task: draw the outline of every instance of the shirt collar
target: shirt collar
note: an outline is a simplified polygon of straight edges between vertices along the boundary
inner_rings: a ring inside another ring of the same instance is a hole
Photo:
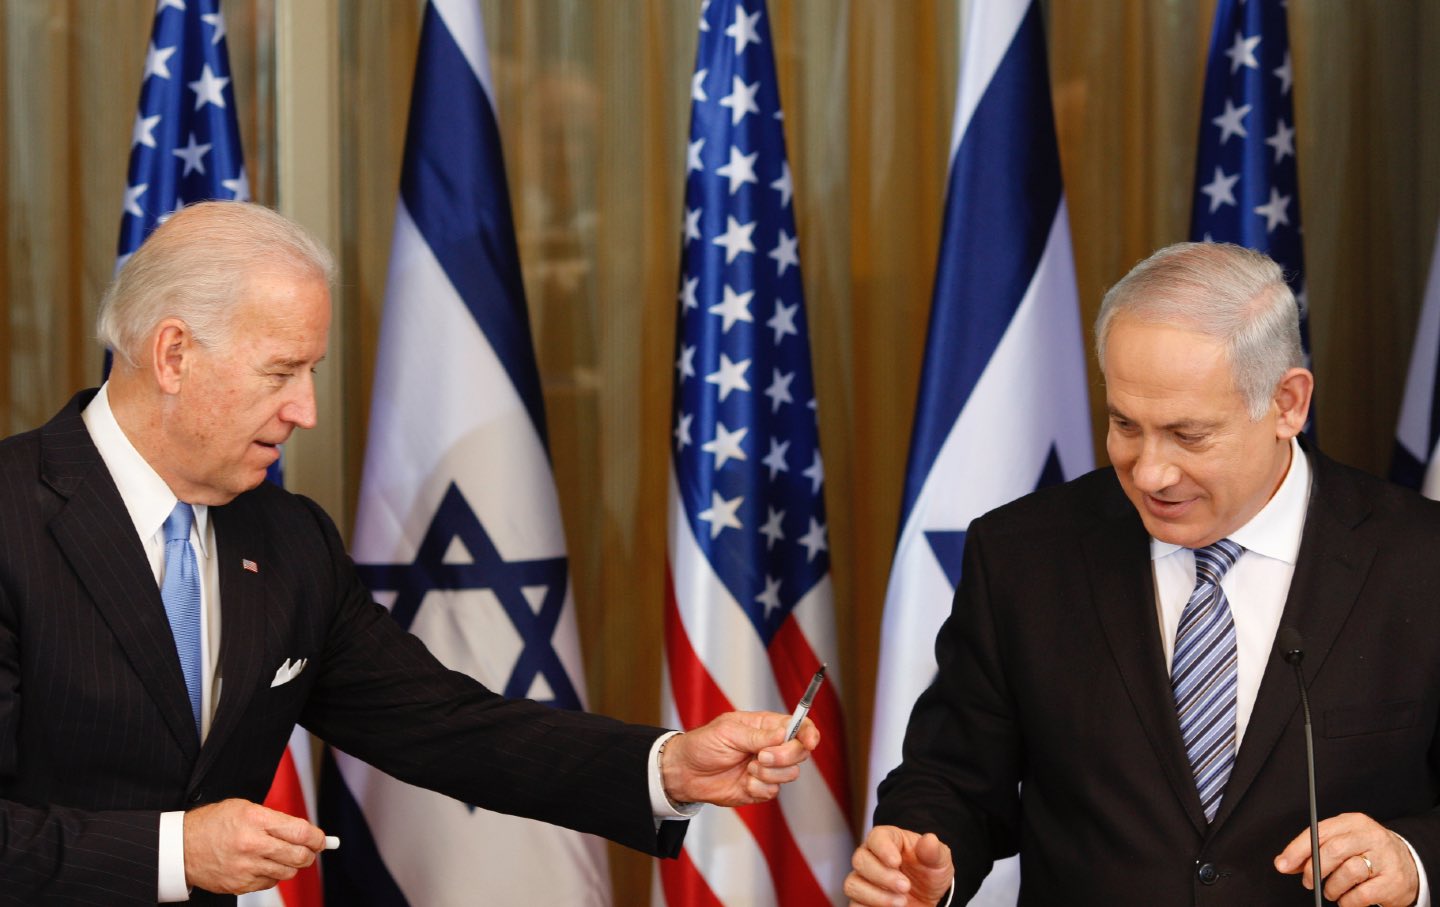
[[[159,533],[178,500],[173,491],[135,448],[118,423],[108,401],[108,381],[99,390],[81,414],[87,429],[118,490],[140,538],[145,541]],[[206,505],[194,504],[196,538],[199,542],[201,556],[206,556],[208,509]]]
[[[1228,537],[1244,549],[1292,565],[1296,564],[1310,495],[1311,473],[1308,459],[1297,440],[1292,438],[1290,465],[1280,487],[1258,514]],[[1159,560],[1179,550],[1181,546],[1164,542],[1151,537],[1151,559]]]

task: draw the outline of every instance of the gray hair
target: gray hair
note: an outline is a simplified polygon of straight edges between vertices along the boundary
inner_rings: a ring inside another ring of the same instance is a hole
[[[1217,340],[1227,352],[1235,385],[1244,398],[1252,421],[1263,417],[1286,370],[1306,364],[1300,337],[1298,305],[1279,265],[1266,255],[1229,243],[1178,243],[1161,249],[1142,261],[1106,293],[1095,323],[1096,348],[1100,366],[1104,369],[1107,335],[1114,319],[1121,315],[1145,323],[1172,324]]]
[[[142,348],[154,328],[167,317],[182,319],[199,345],[212,349],[228,340],[233,315],[246,289],[249,276],[259,273],[333,282],[334,260],[322,244],[296,223],[263,206],[235,201],[197,203],[179,210],[150,235],[124,265],[103,296],[97,321],[97,338],[133,369],[144,358]]]

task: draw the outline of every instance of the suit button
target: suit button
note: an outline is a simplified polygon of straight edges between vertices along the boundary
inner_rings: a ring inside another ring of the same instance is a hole
[[[1202,884],[1208,885],[1212,885],[1219,880],[1220,874],[1216,867],[1210,863],[1205,863],[1200,865],[1197,871],[1197,877]]]
[[[203,791],[197,789],[188,798],[190,804],[195,805],[200,803],[203,798]]]

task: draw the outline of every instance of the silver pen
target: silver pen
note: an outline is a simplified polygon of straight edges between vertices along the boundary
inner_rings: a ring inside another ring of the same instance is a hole
[[[788,741],[794,738],[803,719],[808,715],[815,696],[823,682],[827,665],[823,663],[812,678],[804,694],[795,709],[787,726],[785,740]]]

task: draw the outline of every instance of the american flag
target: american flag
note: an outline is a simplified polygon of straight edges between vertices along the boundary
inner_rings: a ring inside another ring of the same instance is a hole
[[[696,68],[691,82],[692,124],[688,147],[674,380],[665,681],[662,696],[665,722],[690,729],[731,707],[790,711],[821,662],[829,662],[828,679],[810,712],[826,739],[798,781],[784,789],[778,804],[706,812],[692,822],[681,860],[659,867],[656,902],[672,905],[747,904],[817,905],[843,902],[840,890],[853,846],[832,603],[824,482],[794,212],[794,187],[787,159],[768,17],[763,0],[721,0],[702,7]]]
[[[250,191],[244,165],[227,47],[225,21],[217,0],[159,0],[147,49],[138,108],[132,128],[130,158],[122,208],[116,263],[117,271],[158,225],[187,203],[216,199],[249,201]],[[308,733],[297,727],[264,803],[272,808],[307,818],[315,814]],[[318,907],[322,902],[319,871],[313,866],[273,889],[242,897],[243,907]],[[269,469],[269,480],[283,485],[280,460]],[[247,560],[245,568],[255,573],[259,569]]]
[[[1280,0],[1220,0],[1216,9],[1208,59],[1199,136],[1194,199],[1190,235],[1192,240],[1234,243],[1266,253],[1280,264],[1300,305],[1302,342],[1308,358],[1310,349],[1301,229],[1293,99],[1294,74],[1289,47],[1285,4]]]

